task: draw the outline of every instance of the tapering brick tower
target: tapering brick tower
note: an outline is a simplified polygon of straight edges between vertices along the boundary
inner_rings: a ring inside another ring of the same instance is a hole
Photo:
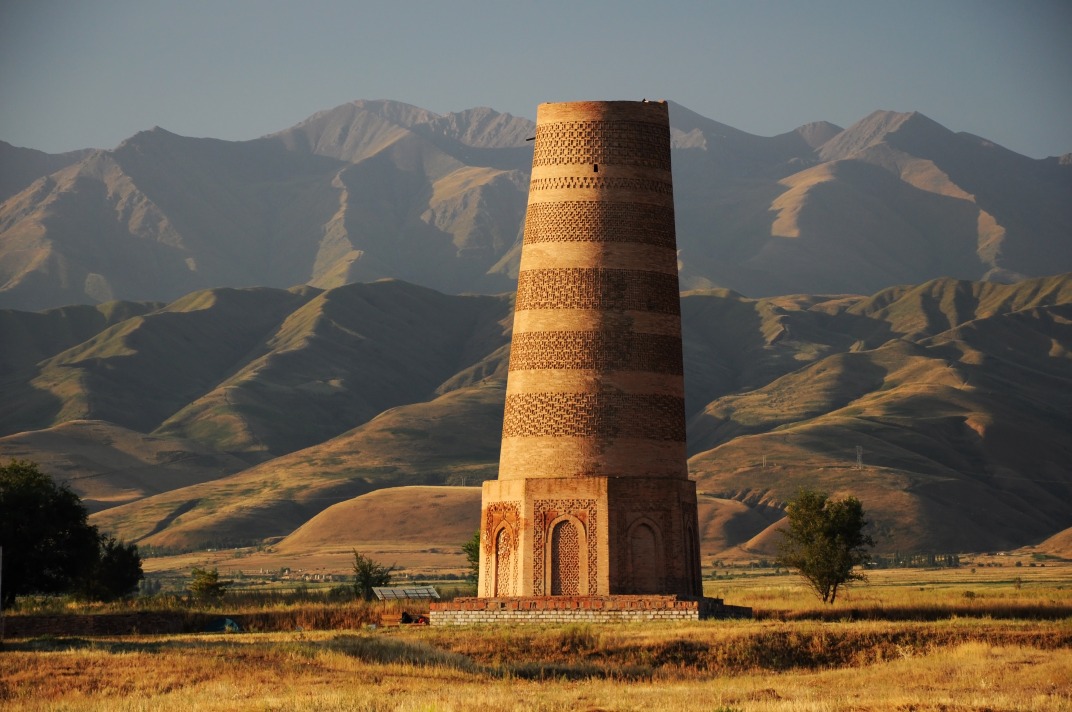
[[[722,602],[702,597],[697,526],[696,490],[687,473],[681,334],[668,110],[666,102],[609,101],[541,104],[538,110],[534,154],[516,301],[498,480],[484,482],[478,598],[432,605],[433,623],[539,619],[546,620],[606,620],[641,616],[698,617]]]
[[[544,103],[538,110],[533,163],[516,301],[499,477],[484,485],[480,596],[659,594],[700,595],[695,486],[687,477],[680,319],[668,111],[666,102],[615,102]]]

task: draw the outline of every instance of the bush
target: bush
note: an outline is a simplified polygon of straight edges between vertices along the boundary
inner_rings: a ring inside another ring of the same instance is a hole
[[[386,567],[378,563],[354,550],[354,571],[355,577],[353,588],[356,596],[366,601],[372,601],[375,596],[372,588],[390,585],[391,574],[395,570],[394,566]]]
[[[194,599],[200,602],[213,602],[221,600],[226,592],[227,588],[231,586],[233,582],[220,580],[218,570],[215,566],[212,570],[195,568],[191,572],[190,592]]]
[[[79,594],[91,600],[110,601],[138,592],[139,583],[143,576],[140,556],[136,545],[119,543],[114,537],[101,537],[99,555],[98,559],[79,586]]]

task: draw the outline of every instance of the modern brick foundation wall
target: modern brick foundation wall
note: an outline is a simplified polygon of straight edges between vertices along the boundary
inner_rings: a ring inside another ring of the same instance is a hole
[[[486,598],[459,598],[449,602],[435,602],[431,604],[430,621],[431,625],[459,625],[493,623],[529,623],[616,622],[662,620],[698,620],[702,618],[751,618],[751,608],[724,605],[719,598],[686,599],[673,596],[647,595],[619,596],[574,596]]]

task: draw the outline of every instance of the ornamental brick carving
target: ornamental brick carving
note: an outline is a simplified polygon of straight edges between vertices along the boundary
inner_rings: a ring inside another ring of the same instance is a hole
[[[566,519],[556,523],[552,529],[550,537],[551,541],[550,558],[551,573],[550,594],[557,596],[574,596],[581,595],[580,570],[582,563],[580,559],[580,536],[573,521]]]
[[[509,370],[558,369],[590,369],[600,371],[630,371],[666,374],[682,374],[682,359],[681,340],[677,336],[643,333],[630,333],[595,331],[546,331],[516,333],[512,340]]]
[[[483,595],[492,596],[505,585],[503,576],[512,576],[511,581],[517,581],[517,569],[519,557],[516,552],[517,536],[520,526],[520,511],[519,502],[514,501],[490,502],[485,508],[485,520],[481,535],[482,563],[486,571],[495,571],[494,577],[485,577]]]
[[[520,393],[507,396],[504,415],[503,437],[587,437],[644,439],[680,442],[685,442],[684,401],[681,397],[661,394],[594,393]]]
[[[497,529],[504,524],[517,530],[520,523],[520,503],[515,501],[501,501],[488,504],[485,508],[485,515],[484,530],[481,536],[482,545],[485,553],[490,553],[492,548],[494,535]]]
[[[582,537],[586,545],[584,555],[578,554],[580,562],[587,565],[587,579],[590,585],[597,577],[597,548],[594,544],[593,538],[598,530],[596,503],[593,499],[539,499],[534,502],[534,511],[533,534],[534,538],[533,577],[533,593],[537,596],[548,595],[545,591],[545,559],[552,559],[554,552],[547,550],[550,524],[563,515],[570,516],[580,523],[582,530],[578,533],[578,548]]]
[[[673,206],[622,202],[580,201],[564,201],[562,202],[536,203],[529,206],[525,219],[524,244],[548,242],[607,242],[643,244],[675,248]]]
[[[586,309],[612,311],[637,310],[673,315],[680,315],[680,297],[677,290],[677,275],[638,270],[596,268],[527,269],[519,274],[515,306],[516,310],[543,309]]]
[[[668,107],[665,102],[580,102],[540,105],[517,291],[503,426],[503,444],[498,481],[484,483],[480,594],[491,599],[487,611],[522,613],[518,606],[541,606],[543,601],[574,602],[585,608],[601,597],[613,600],[639,590],[682,596],[700,595],[694,483],[687,479],[679,285],[677,271]]]
[[[670,171],[670,134],[667,127],[645,122],[633,121],[564,121],[537,126],[533,166],[572,164],[612,164],[640,166]]]
[[[518,577],[517,563],[519,558],[517,550],[517,534],[510,527],[504,526],[499,529],[495,543],[495,584],[492,596],[509,596],[515,594],[514,585]]]
[[[644,192],[672,196],[673,191],[671,182],[654,179],[631,178],[621,177],[608,178],[589,176],[556,176],[558,177],[537,178],[530,180],[530,193],[547,190],[625,190],[635,192]]]

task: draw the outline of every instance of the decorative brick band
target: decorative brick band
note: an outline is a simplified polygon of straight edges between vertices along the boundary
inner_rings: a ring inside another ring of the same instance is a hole
[[[528,206],[525,222],[524,244],[545,242],[617,242],[655,245],[674,249],[676,244],[673,206],[625,202],[579,201],[536,203]]]
[[[538,125],[536,130],[533,166],[572,164],[611,164],[639,166],[670,170],[670,134],[667,126],[639,121],[565,121]]]
[[[589,176],[558,176],[554,177],[532,179],[530,183],[530,195],[535,192],[547,190],[626,190],[634,192],[647,192],[670,196],[674,195],[672,183],[655,179],[619,177],[611,178],[605,178]]]
[[[520,393],[506,396],[503,437],[590,437],[623,438],[685,442],[684,398],[660,394],[586,393]]]
[[[644,333],[592,331],[515,332],[511,344],[509,371],[547,369],[587,369],[599,371],[629,371],[679,375],[683,373],[681,339],[677,336]]]
[[[535,309],[588,309],[610,311],[644,311],[675,315],[680,315],[680,300],[677,275],[639,270],[592,268],[527,269],[519,274],[515,309],[519,311]]]

